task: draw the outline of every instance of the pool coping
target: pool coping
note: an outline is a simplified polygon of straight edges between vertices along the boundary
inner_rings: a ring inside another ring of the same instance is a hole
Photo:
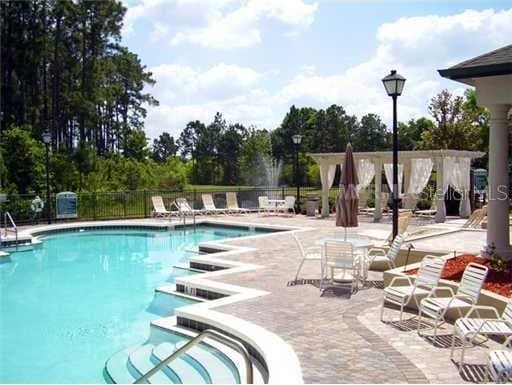
[[[211,264],[220,264],[223,269],[185,277],[177,277],[175,285],[183,285],[223,294],[221,298],[183,306],[176,309],[174,316],[161,318],[152,321],[150,326],[172,330],[173,327],[180,326],[180,319],[185,319],[194,324],[219,329],[241,340],[261,362],[268,374],[267,383],[303,383],[302,371],[298,357],[292,347],[276,334],[246,320],[214,310],[217,307],[263,296],[270,294],[270,292],[214,281],[210,279],[229,274],[235,274],[264,268],[264,266],[239,262],[222,258],[257,252],[257,248],[252,248],[226,244],[230,237],[222,240],[199,243],[198,247],[217,251],[213,254],[208,254],[192,257],[189,260]],[[64,231],[77,228],[137,227],[159,229],[172,229],[183,227],[183,223],[170,220],[153,220],[96,221],[92,222],[74,222],[46,225],[21,231],[20,234],[29,235],[35,242],[40,242],[39,238],[43,233]],[[313,230],[308,227],[299,227],[243,222],[232,222],[209,218],[199,218],[193,223],[185,224],[186,227],[203,224],[216,225],[254,230],[259,228],[274,231],[243,237],[244,240],[273,236],[282,232],[299,232]],[[169,293],[170,285],[163,285],[155,288],[155,292]]]

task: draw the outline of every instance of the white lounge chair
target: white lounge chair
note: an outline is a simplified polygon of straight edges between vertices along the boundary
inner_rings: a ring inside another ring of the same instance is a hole
[[[285,196],[285,200],[284,204],[276,207],[276,211],[278,212],[282,212],[284,214],[290,214],[290,210],[293,216],[294,214],[295,216],[295,204],[296,198],[293,196]]]
[[[399,325],[402,323],[403,312],[404,308],[414,300],[418,309],[420,305],[418,299],[426,296],[433,292],[437,287],[445,264],[444,260],[438,257],[426,255],[421,262],[416,278],[413,283],[412,277],[408,276],[400,276],[394,277],[388,286],[384,289],[383,302],[381,310],[381,321],[383,321],[385,303],[388,302],[396,305],[400,307]],[[398,285],[398,283],[406,281],[407,285]]]
[[[470,310],[464,317],[457,319],[454,325],[454,331],[452,341],[451,353],[450,357],[453,358],[455,346],[455,339],[458,337],[462,342],[460,364],[460,368],[464,363],[464,353],[467,345],[472,346],[479,336],[497,335],[507,337],[512,336],[512,300],[510,300],[500,316],[494,307],[486,306],[473,306]],[[479,311],[487,311],[493,313],[494,318],[479,318]],[[478,318],[471,317],[476,313]]]
[[[487,370],[488,368],[488,377],[493,381],[497,383],[512,383],[512,336],[509,336],[503,344],[501,349],[493,350],[489,352]]]
[[[418,217],[422,217],[431,218],[435,216],[437,212],[436,201],[434,200],[433,199],[431,205],[430,209],[419,210],[415,210],[414,213],[414,215]]]
[[[303,266],[306,261],[314,261],[318,263],[322,260],[322,251],[321,246],[312,246],[305,249],[295,233],[292,233],[292,235],[300,252],[301,256],[301,260],[298,267],[295,277],[296,282]]]
[[[459,317],[462,317],[462,310],[468,310],[477,303],[482,287],[488,272],[488,267],[474,263],[469,263],[466,267],[456,293],[449,287],[440,287],[433,293],[421,300],[419,309],[418,326],[418,334],[422,335],[420,326],[423,315],[433,319],[433,327],[434,331],[433,338],[433,343],[436,344],[437,332],[438,328],[446,321],[445,317],[448,311],[453,309],[458,312]],[[444,291],[450,293],[450,297],[438,297],[437,293]]]
[[[213,214],[211,215],[220,214],[226,214],[227,212],[227,208],[218,208],[216,207],[211,194],[202,194],[201,196],[205,214]]]
[[[351,286],[351,293],[358,287],[358,280],[361,278],[360,273],[360,261],[353,251],[353,246],[351,242],[337,241],[331,241],[327,240],[324,244],[322,251],[322,274],[320,285],[320,289],[323,290],[324,286],[324,279],[329,275],[331,284],[335,281],[342,282],[349,282]],[[335,276],[335,270],[341,270],[343,274]]]
[[[163,199],[161,196],[151,196],[152,200],[153,208],[152,216],[155,217],[167,218],[171,216],[173,214],[172,211],[167,210],[164,204]]]
[[[235,214],[248,213],[249,211],[250,210],[244,208],[240,208],[238,204],[237,196],[236,192],[226,192],[226,198],[227,210],[229,214]]]
[[[370,268],[373,263],[383,263],[387,264],[389,268],[396,268],[395,262],[401,247],[404,241],[404,235],[397,235],[388,250],[386,252],[386,249],[381,247],[373,247],[368,250],[367,259],[368,268]]]
[[[174,202],[174,204],[178,210],[178,212],[182,215],[197,215],[204,214],[204,210],[193,209],[188,202],[186,198],[176,198]]]

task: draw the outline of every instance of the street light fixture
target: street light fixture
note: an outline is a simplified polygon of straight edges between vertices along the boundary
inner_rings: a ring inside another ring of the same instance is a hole
[[[394,239],[398,233],[398,202],[399,198],[398,185],[398,149],[397,126],[397,97],[400,96],[403,90],[406,79],[402,75],[397,74],[396,70],[392,70],[391,73],[382,79],[385,88],[388,95],[392,97],[393,101],[393,147],[392,176],[393,180],[392,203],[393,231],[392,229],[393,239]]]
[[[296,194],[296,211],[297,213],[300,209],[300,186],[299,165],[299,161],[298,157],[299,149],[300,143],[301,145],[302,136],[298,134],[296,134],[291,137],[295,146],[295,170]]]
[[[44,131],[42,135],[42,139],[44,144],[45,144],[46,150],[46,206],[47,220],[48,224],[51,224],[51,207],[50,196],[49,173],[49,147],[51,143],[51,133],[48,131]]]

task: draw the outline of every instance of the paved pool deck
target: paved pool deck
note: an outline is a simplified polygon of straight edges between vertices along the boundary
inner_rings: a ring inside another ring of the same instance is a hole
[[[437,347],[417,335],[417,326],[415,321],[408,322],[409,331],[403,331],[394,326],[380,322],[379,316],[382,299],[382,273],[372,273],[368,285],[352,295],[338,291],[327,291],[322,295],[313,280],[320,276],[319,266],[315,263],[305,264],[301,276],[305,279],[296,284],[293,280],[299,261],[299,253],[290,234],[282,233],[266,238],[264,242],[243,239],[229,240],[230,244],[255,247],[260,251],[254,256],[245,255],[238,260],[265,266],[265,268],[233,276],[227,275],[221,278],[223,282],[270,291],[270,295],[222,307],[216,309],[251,321],[279,335],[294,348],[299,358],[305,383],[453,383],[483,381],[487,350],[497,344],[491,341],[480,347],[468,349],[466,355],[467,365],[461,375],[457,367],[449,358],[451,338],[443,339],[445,347]],[[313,219],[301,216],[287,218],[250,216],[250,222],[277,224],[311,228],[299,234],[299,238],[307,245],[313,245],[316,239],[341,230],[334,225],[334,217],[323,219]],[[485,238],[485,232],[476,232],[470,236],[444,235],[442,244],[450,245],[449,252],[456,243],[459,250],[477,252]],[[373,230],[385,233],[391,230],[391,223],[377,223],[365,222],[363,218],[357,231]],[[422,248],[434,246],[439,250],[439,243],[436,238],[426,238],[421,241]],[[460,227],[459,220],[442,226],[453,228]],[[229,217],[230,221],[248,221],[248,217]],[[424,223],[410,225],[411,232],[421,228]],[[397,312],[390,309],[386,312],[387,316],[396,317]],[[452,333],[450,326],[445,328],[445,333]],[[428,222],[427,226],[439,227]]]
[[[269,291],[269,295],[216,308],[220,311],[248,320],[277,334],[293,347],[300,361],[304,382],[312,383],[452,383],[485,381],[484,371],[488,349],[498,345],[492,341],[466,351],[466,365],[460,373],[457,365],[449,359],[451,336],[443,340],[443,347],[437,347],[417,335],[416,321],[407,322],[408,330],[403,330],[394,325],[380,322],[379,316],[382,299],[382,273],[371,272],[367,285],[351,295],[342,290],[328,290],[322,294],[316,284],[321,270],[317,263],[305,263],[299,283],[293,281],[299,261],[299,252],[290,233],[276,233],[264,238],[245,239],[241,238],[226,240],[230,244],[256,248],[258,253],[235,256],[235,260],[264,266],[264,268],[235,275],[223,275],[218,281]],[[306,246],[313,245],[317,239],[342,230],[335,227],[334,217],[324,218],[261,216],[251,214],[240,216],[218,216],[213,218],[220,221],[260,223],[308,228],[297,235]],[[478,252],[485,240],[485,232],[475,231],[466,233],[454,233],[413,241],[416,248],[439,250],[445,247],[447,252],[462,251]],[[385,218],[383,223],[372,223],[371,219],[361,218],[358,232],[371,232],[385,236],[391,229],[389,218]],[[409,232],[419,231],[425,234],[432,228],[434,233],[438,228],[457,229],[462,221],[452,221],[441,225],[430,222],[413,222],[409,227]],[[396,316],[396,311],[389,309],[386,313],[388,317]],[[444,330],[448,335],[452,332],[449,324]]]

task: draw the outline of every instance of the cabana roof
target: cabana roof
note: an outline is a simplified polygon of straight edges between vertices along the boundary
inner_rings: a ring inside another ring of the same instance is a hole
[[[429,150],[407,151],[398,151],[398,157],[399,161],[409,159],[420,159],[424,158],[437,159],[446,157],[467,158],[473,159],[482,157],[486,154],[484,152],[476,151],[454,150],[447,149],[445,150]],[[308,153],[318,164],[332,165],[342,163],[344,159],[344,153]],[[362,159],[379,160],[383,162],[392,162],[392,151],[376,151],[374,152],[354,152],[353,155],[356,160]]]

